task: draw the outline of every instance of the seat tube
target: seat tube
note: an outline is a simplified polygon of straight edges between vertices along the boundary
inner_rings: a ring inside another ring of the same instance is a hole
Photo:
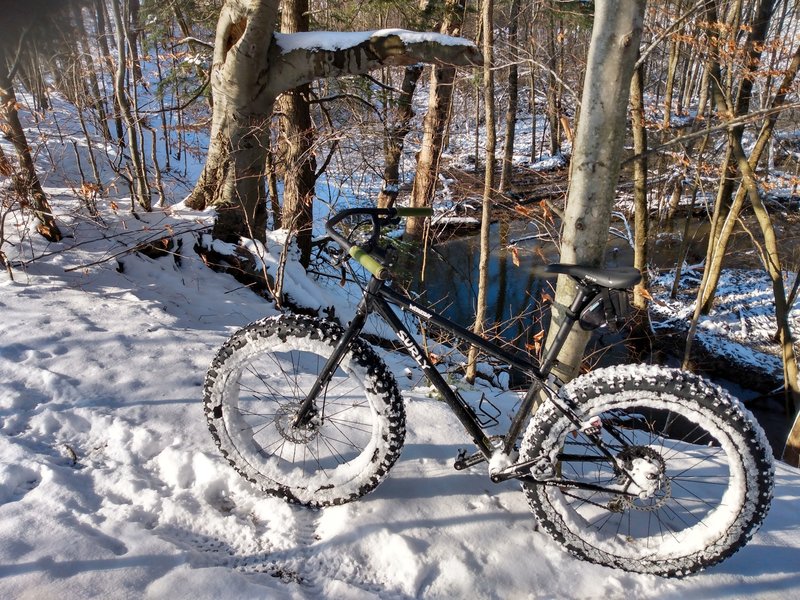
[[[551,345],[546,350],[540,366],[542,377],[547,377],[555,363],[556,359],[580,313],[591,293],[588,288],[580,284],[576,284],[578,289],[570,308],[564,308],[565,316],[555,336]]]

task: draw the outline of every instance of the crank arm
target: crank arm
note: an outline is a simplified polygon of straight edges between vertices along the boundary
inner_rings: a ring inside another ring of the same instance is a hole
[[[458,457],[455,461],[453,467],[457,470],[463,470],[486,461],[487,460],[483,453],[477,452],[467,457],[466,454],[459,453]]]

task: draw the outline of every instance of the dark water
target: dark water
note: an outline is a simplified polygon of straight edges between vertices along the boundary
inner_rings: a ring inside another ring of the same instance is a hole
[[[503,337],[508,340],[518,340],[521,347],[527,340],[527,332],[535,333],[539,328],[535,326],[538,317],[536,309],[541,301],[543,291],[552,295],[549,282],[533,275],[532,267],[556,261],[558,255],[553,245],[532,238],[539,233],[534,224],[520,221],[493,224],[491,228],[491,251],[489,261],[489,285],[487,301],[487,317],[490,324],[504,324]],[[420,269],[422,262],[419,256],[414,257],[413,266],[409,267],[411,282],[410,287],[439,313],[461,325],[471,326],[474,321],[477,299],[480,244],[478,235],[467,235],[452,238],[445,242],[434,243],[424,260],[424,272]],[[514,241],[519,265],[515,265],[513,253],[508,248]]]
[[[541,279],[533,274],[532,269],[558,260],[558,251],[554,244],[537,238],[539,231],[534,223],[517,220],[496,223],[491,226],[490,281],[487,304],[487,319],[501,336],[521,349],[533,343],[533,337],[549,324],[549,310],[540,310],[543,294],[554,296],[555,279]],[[424,303],[432,304],[437,312],[464,326],[470,327],[474,320],[478,283],[479,238],[477,234],[453,237],[447,241],[435,243],[424,258],[419,253],[404,257],[410,289],[419,294]],[[751,402],[762,393],[735,386],[725,379],[723,374],[705,374],[745,401],[765,428],[775,451],[780,453],[789,426],[779,404],[774,398]],[[669,229],[652,231],[658,241],[651,250],[651,259],[657,266],[673,268],[680,249],[684,223],[676,223]],[[590,343],[589,352],[609,353],[599,360],[601,364],[628,362],[620,337],[602,328]],[[606,266],[632,266],[633,253],[626,241],[612,238],[607,249]],[[691,243],[687,262],[700,261],[705,250],[708,228],[707,223],[699,222],[690,229]],[[749,266],[751,243],[743,237],[734,244],[738,266]],[[514,261],[510,246],[516,247],[517,266]],[[424,273],[420,268],[424,261]]]
[[[534,274],[534,268],[559,260],[558,248],[541,234],[535,223],[516,220],[493,223],[490,233],[489,284],[487,300],[487,327],[494,327],[503,338],[523,349],[549,320],[549,311],[541,311],[543,296],[554,297],[555,278],[542,279]],[[464,326],[471,326],[474,321],[479,277],[480,240],[477,234],[451,237],[448,241],[434,243],[423,262],[420,256],[415,256],[407,263],[406,270],[411,281],[410,288],[417,293],[440,314]],[[632,266],[632,251],[623,240],[609,243],[606,266]],[[419,268],[424,261],[424,272]]]
[[[508,340],[516,340],[521,348],[528,337],[539,331],[540,307],[543,292],[553,297],[552,285],[556,279],[543,280],[533,275],[532,269],[560,259],[557,248],[542,235],[535,223],[521,220],[495,222],[490,229],[491,250],[489,264],[490,281],[487,304],[488,322],[502,327],[502,336]],[[474,321],[478,285],[479,235],[475,232],[465,235],[452,236],[449,240],[435,242],[424,259],[425,269],[421,272],[422,256],[406,257],[405,269],[412,290],[418,293],[440,313],[457,323],[470,326]],[[704,259],[709,229],[707,221],[694,218],[688,231],[689,248],[682,248],[681,240],[684,234],[685,221],[681,218],[669,223],[654,222],[651,226],[650,262],[657,268],[675,268],[680,252],[685,251],[684,260],[691,265]],[[738,232],[731,241],[729,266],[759,268],[749,237],[744,232]],[[605,266],[633,266],[633,251],[625,239],[611,235],[606,254]],[[626,232],[626,224],[616,220],[611,226],[619,232]],[[509,247],[516,248],[517,265]]]

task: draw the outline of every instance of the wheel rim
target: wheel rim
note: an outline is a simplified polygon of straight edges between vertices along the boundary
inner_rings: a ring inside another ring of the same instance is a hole
[[[328,357],[311,350],[298,350],[279,346],[244,361],[225,382],[227,400],[222,414],[224,423],[238,453],[250,467],[256,479],[263,477],[290,490],[301,501],[311,500],[320,489],[343,485],[357,479],[374,453],[376,441],[380,435],[380,422],[375,417],[374,401],[364,382],[366,375],[360,365],[353,366],[347,356],[318,397],[316,404],[316,414],[306,426],[294,429],[293,420],[301,403]]]
[[[540,492],[546,495],[558,518],[582,543],[618,557],[661,560],[699,554],[727,533],[735,520],[744,501],[744,474],[729,435],[715,422],[686,406],[681,407],[682,416],[671,411],[668,403],[637,398],[621,399],[618,395],[605,411],[592,412],[585,420],[595,422],[599,418],[604,424],[599,434],[615,458],[616,465],[599,451],[583,430],[566,428],[548,452],[562,480],[603,486],[611,490],[606,492],[561,488],[557,485],[546,485]],[[625,441],[625,448],[611,433]],[[647,476],[656,476],[648,484]]]

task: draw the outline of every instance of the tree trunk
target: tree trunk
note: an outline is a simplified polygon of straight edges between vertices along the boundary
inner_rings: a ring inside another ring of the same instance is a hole
[[[664,114],[662,123],[662,127],[666,129],[670,127],[671,123],[672,103],[676,72],[679,58],[679,49],[680,45],[677,39],[673,38],[670,43],[670,52],[669,56],[667,76],[665,84],[664,109]]]
[[[94,0],[94,11],[96,20],[97,34],[97,39],[101,54],[101,64],[105,64],[111,74],[114,72],[113,62],[111,58],[111,53],[108,41],[111,37],[107,34],[106,4],[101,0]],[[113,114],[116,134],[118,140],[121,144],[124,137],[124,132],[120,115],[118,110],[114,110]],[[101,82],[105,79],[101,77]]]
[[[278,109],[282,116],[281,126],[284,166],[284,182],[283,203],[281,215],[281,226],[294,232],[300,252],[300,263],[307,268],[310,261],[313,219],[313,205],[316,177],[316,163],[312,150],[314,139],[314,133],[309,104],[310,84],[304,84],[278,97]],[[286,33],[304,32],[309,30],[308,0],[283,0],[281,14],[281,31]],[[263,224],[259,214],[256,235],[260,240],[266,230],[266,211],[264,210]]]
[[[38,221],[37,231],[49,241],[54,242],[61,240],[62,236],[36,172],[30,149],[17,110],[18,103],[12,82],[9,76],[8,61],[2,46],[0,46],[0,118],[6,122],[8,129],[5,135],[13,145],[18,158],[20,174],[15,181],[15,186],[21,198],[29,199],[35,216]]]
[[[448,66],[439,66],[433,70],[429,87],[428,111],[423,121],[423,141],[417,159],[417,164],[411,197],[411,207],[432,207],[439,170],[439,164],[443,148],[445,127],[451,107],[455,68]],[[445,0],[445,14],[440,30],[442,34],[453,35],[461,29],[465,0]],[[421,237],[425,219],[411,217],[406,220],[406,233],[411,237]]]
[[[795,467],[800,467],[800,410],[796,414],[796,415],[781,457],[783,461]]]
[[[111,5],[116,31],[116,38],[118,53],[118,58],[114,82],[116,101],[128,132],[128,150],[133,170],[132,176],[134,185],[135,201],[146,211],[151,211],[151,203],[150,192],[144,160],[144,156],[140,141],[137,124],[132,112],[132,108],[125,84],[127,69],[127,55],[128,43],[127,22],[120,5],[124,0],[112,0]]]
[[[561,262],[597,266],[603,263],[616,187],[619,175],[631,79],[640,43],[645,5],[645,0],[611,0],[595,5],[595,14],[572,162],[570,185],[565,212],[561,245]],[[560,352],[554,372],[563,380],[569,380],[579,372],[589,334],[575,327]],[[574,283],[562,275],[557,284],[555,304],[563,306],[570,304],[575,292]],[[550,344],[564,316],[560,311],[554,312],[548,338]]]
[[[403,81],[401,87],[401,93],[396,102],[397,106],[393,125],[387,129],[384,147],[385,158],[383,179],[384,183],[377,201],[378,208],[386,208],[392,206],[398,196],[400,183],[400,166],[405,138],[411,129],[411,121],[414,115],[413,106],[413,95],[423,70],[421,65],[413,65],[405,68]]]
[[[493,51],[494,40],[493,31],[493,14],[494,4],[493,0],[483,0],[482,8],[484,68],[483,77],[483,87],[486,139],[485,172],[481,220],[478,294],[473,332],[479,336],[483,335],[489,282],[489,273],[491,209],[493,199],[496,140],[496,132],[494,96]],[[469,383],[474,383],[476,372],[478,348],[471,345],[468,355],[466,371],[466,378]]]
[[[646,154],[647,146],[647,134],[645,126],[644,103],[644,64],[634,71],[631,83],[630,95],[632,128],[634,147],[634,154],[641,156],[633,163],[635,237],[634,242],[634,266],[642,272],[643,276],[642,282],[634,288],[634,306],[643,311],[647,309],[647,300],[642,291],[647,289],[648,235],[649,216],[647,194],[647,173],[648,163]]]
[[[108,128],[107,115],[107,111],[105,100],[101,94],[97,75],[98,71],[95,65],[94,61],[88,41],[81,8],[77,4],[73,4],[72,9],[76,27],[79,46],[81,53],[81,62],[86,64],[86,73],[89,79],[89,88],[91,92],[91,104],[96,108],[98,116],[98,122],[102,133],[105,139],[110,139],[110,132]]]
[[[515,138],[518,101],[518,69],[516,60],[512,60],[508,68],[508,101],[506,114],[504,146],[501,173],[499,185],[499,192],[504,194],[510,186],[512,178],[512,170],[513,154]],[[519,4],[520,0],[512,0],[509,18],[509,46],[512,52],[516,52],[518,43],[518,21],[520,14]]]
[[[548,56],[548,90],[547,94],[548,108],[549,134],[549,148],[551,157],[561,153],[560,132],[560,120],[561,112],[559,100],[559,84],[554,73],[558,72],[558,65],[556,43],[556,36],[558,23],[553,15],[551,14],[548,32],[549,53]]]

